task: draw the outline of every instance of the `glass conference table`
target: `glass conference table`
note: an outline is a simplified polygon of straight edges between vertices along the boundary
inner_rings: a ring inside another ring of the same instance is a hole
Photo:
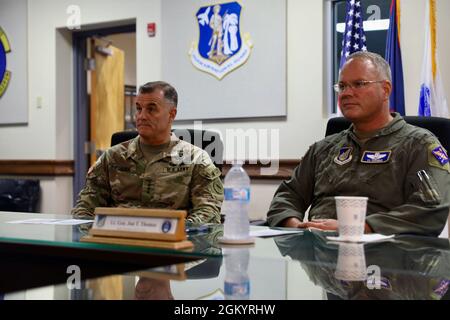
[[[273,237],[257,238],[253,246],[222,246],[217,240],[222,234],[222,226],[212,226],[208,232],[189,235],[195,249],[188,251],[108,245],[79,242],[80,237],[88,232],[89,224],[75,226],[51,225],[12,224],[11,221],[35,218],[66,218],[59,215],[0,212],[0,299],[61,299],[65,300],[106,299],[157,299],[210,300],[236,299],[267,300],[306,299],[431,299],[438,300],[450,298],[450,240],[409,235],[401,235],[389,240],[360,244],[331,242],[327,237],[336,233],[302,230],[297,233]],[[252,226],[252,230],[260,230],[265,227]]]

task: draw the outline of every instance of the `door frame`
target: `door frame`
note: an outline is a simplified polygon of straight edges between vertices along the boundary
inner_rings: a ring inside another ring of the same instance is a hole
[[[94,29],[83,31],[73,32],[72,37],[74,69],[74,152],[74,168],[73,191],[73,205],[75,204],[79,193],[85,184],[85,178],[89,165],[89,158],[85,151],[85,141],[89,141],[89,102],[85,64],[85,58],[87,54],[87,47],[86,42],[87,38],[95,36],[102,37],[114,34],[123,33],[136,33],[136,23],[118,26]]]

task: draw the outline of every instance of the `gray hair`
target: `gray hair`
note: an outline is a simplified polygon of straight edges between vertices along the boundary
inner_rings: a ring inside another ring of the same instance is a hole
[[[174,87],[170,85],[170,84],[163,81],[156,81],[152,82],[149,82],[139,87],[139,94],[153,93],[156,90],[162,90],[166,101],[171,104],[176,108],[177,106],[178,100],[178,96],[177,92]]]
[[[347,60],[346,64],[347,63],[352,59],[360,59],[364,60],[369,61],[373,64],[381,77],[383,77],[383,80],[388,80],[392,82],[391,70],[389,65],[385,59],[381,56],[378,54],[372,52],[364,51],[358,51],[348,56]]]

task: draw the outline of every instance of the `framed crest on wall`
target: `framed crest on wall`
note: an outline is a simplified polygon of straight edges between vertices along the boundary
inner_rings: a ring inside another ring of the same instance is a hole
[[[179,94],[179,104],[177,120],[240,119],[272,117],[283,117],[287,115],[286,98],[287,77],[286,72],[286,0],[244,0],[238,1],[228,0],[171,0],[162,2],[162,79],[174,85]]]
[[[27,0],[3,0],[0,12],[0,124],[24,124],[28,122],[28,72],[27,68],[28,64],[27,39]]]
[[[232,2],[201,7],[196,14],[198,20],[199,34],[199,40],[193,42],[189,53],[193,65],[200,70],[208,73],[214,76],[220,80],[229,73],[245,63],[250,56],[252,45],[249,33],[245,33],[243,38],[241,34],[240,25],[241,6],[237,1]]]

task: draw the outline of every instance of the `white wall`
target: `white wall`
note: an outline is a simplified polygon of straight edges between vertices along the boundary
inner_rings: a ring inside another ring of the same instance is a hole
[[[33,0],[28,2],[28,37],[29,124],[25,126],[0,127],[0,159],[73,159],[73,128],[72,63],[70,49],[70,34],[64,29],[68,15],[65,9],[74,2],[67,0]],[[299,159],[310,144],[323,137],[327,118],[327,106],[323,88],[325,71],[324,60],[324,3],[329,1],[287,0],[287,119],[272,120],[206,122],[203,127],[219,129],[223,134],[227,128],[260,129],[279,129],[280,142],[279,153],[281,159]],[[160,78],[161,74],[161,33],[163,26],[161,22],[161,0],[131,0],[126,2],[118,0],[77,0],[81,10],[81,22],[82,26],[136,18],[136,73],[137,85]],[[416,114],[423,49],[424,0],[419,0],[402,1],[401,40],[405,77],[407,114]],[[450,1],[438,0],[438,52],[440,59],[440,69],[448,99],[450,99],[450,39],[450,22],[447,16],[450,11]],[[58,178],[45,181],[43,210],[54,213],[67,212],[71,205],[70,197],[66,196],[61,199],[55,199],[54,194],[62,192],[71,193],[71,178]],[[253,181],[252,211],[256,218],[264,216],[278,182]],[[152,38],[147,37],[146,25],[149,21],[157,23],[157,35]],[[43,103],[42,109],[36,107],[36,97],[42,97]]]
[[[63,43],[62,36],[57,34],[57,28],[65,28],[68,16],[65,9],[74,2],[69,0],[34,0],[28,2],[28,58],[29,64],[28,69],[30,121],[27,126],[0,127],[2,137],[0,141],[1,159],[56,159],[57,155],[61,159],[73,159],[73,137],[67,135],[65,141],[58,140],[59,130],[73,126],[72,116],[73,112],[73,97],[69,95],[65,96],[65,101],[56,101],[58,86],[56,79],[56,73],[67,73],[65,80],[71,89],[73,64],[61,63],[57,66],[57,49],[55,37],[59,44]],[[75,3],[81,8],[81,22],[83,26],[121,20],[136,19],[137,29],[136,35],[137,43],[137,53],[136,62],[139,67],[136,75],[139,84],[160,77],[160,39],[158,35],[153,38],[147,38],[146,27],[146,22],[155,22],[160,26],[160,0],[133,0],[125,2],[118,0],[99,0],[95,1],[79,0]],[[42,97],[43,105],[39,110],[36,106],[36,97]],[[61,148],[65,150],[63,154],[57,154]]]
[[[73,147],[74,143],[73,132],[73,68],[70,33],[65,26],[69,16],[65,11],[74,1],[66,0],[34,0],[28,2],[28,73],[29,95],[29,123],[25,126],[16,126],[0,127],[0,159],[73,159]],[[136,71],[137,83],[160,79],[160,37],[147,38],[146,22],[155,22],[160,26],[160,0],[133,0],[125,2],[118,0],[100,0],[94,1],[80,0],[75,3],[80,7],[82,29],[87,25],[106,23],[113,21],[136,19],[136,35],[137,43],[136,64],[140,67]],[[50,213],[68,213],[72,205],[72,178],[57,177],[43,180],[41,184],[43,196],[41,210]],[[42,97],[42,107],[38,108],[36,102],[38,97]]]
[[[280,129],[280,159],[299,159],[310,144],[324,136],[326,120],[323,114],[324,102],[322,89],[323,83],[323,56],[322,25],[323,5],[322,1],[296,0],[290,0],[287,5],[287,119],[273,120],[239,121],[240,122],[226,121],[217,122],[211,121],[202,124],[204,128],[214,128],[220,130],[224,135],[226,129],[232,128],[253,129]],[[261,90],[270,90],[270,88],[261,88]],[[310,33],[309,30],[316,30]]]

